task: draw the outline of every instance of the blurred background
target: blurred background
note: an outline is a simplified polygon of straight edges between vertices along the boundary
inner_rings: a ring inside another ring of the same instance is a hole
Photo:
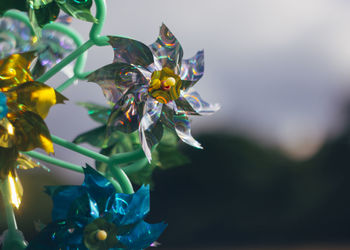
[[[138,1],[107,0],[107,20],[102,34],[111,35],[123,35],[150,44],[157,38],[160,26],[163,21],[175,35],[182,45],[186,59],[201,49],[205,50],[205,75],[195,87],[208,102],[221,103],[222,109],[213,116],[194,118],[192,132],[205,149],[197,150],[181,144],[181,150],[191,159],[191,163],[174,169],[154,172],[155,187],[151,195],[151,212],[148,218],[150,222],[165,221],[170,225],[159,240],[164,248],[205,248],[294,249],[350,249],[350,198],[348,194],[350,187],[350,72],[350,2],[342,0],[218,0],[214,1],[192,0],[181,0],[166,2],[160,0]],[[28,240],[35,234],[33,221],[50,222],[51,201],[43,192],[43,185],[80,184],[83,176],[48,165],[52,171],[32,170],[21,174],[25,191],[22,206],[17,212],[18,223]],[[62,92],[71,100],[66,104],[54,107],[46,120],[52,134],[71,140],[81,133],[96,126],[82,107],[77,106],[75,102],[88,101],[106,105],[102,90],[95,84],[82,81]],[[89,52],[86,70],[93,70],[112,62],[113,54],[111,47],[94,47]],[[94,164],[91,160],[56,146],[55,156],[79,165]],[[74,21],[72,25],[86,40],[90,26],[84,22]],[[65,80],[63,73],[47,81],[52,86],[57,86]],[[1,232],[6,227],[1,217]]]

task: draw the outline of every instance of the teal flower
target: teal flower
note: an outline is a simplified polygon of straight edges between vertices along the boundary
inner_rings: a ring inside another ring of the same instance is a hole
[[[149,200],[150,198],[148,186],[142,186],[135,194],[126,194],[116,193],[114,188],[108,180],[90,167],[84,168],[85,176],[84,183],[80,186],[66,186],[48,187],[47,191],[52,198],[54,205],[52,213],[53,222],[46,226],[32,242],[30,242],[27,249],[102,249],[141,249],[149,247],[160,235],[164,230],[167,225],[163,223],[153,224],[148,224],[143,219],[148,214],[150,207]]]

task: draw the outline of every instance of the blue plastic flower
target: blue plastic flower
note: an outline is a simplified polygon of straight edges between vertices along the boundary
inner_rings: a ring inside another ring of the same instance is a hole
[[[164,230],[167,225],[163,223],[153,224],[148,224],[142,219],[148,214],[150,207],[149,186],[142,186],[135,194],[126,194],[116,193],[114,187],[107,179],[90,167],[84,168],[85,176],[85,180],[81,186],[66,186],[48,187],[47,192],[51,195],[54,205],[52,213],[53,222],[46,226],[39,234],[29,245],[27,249],[67,249],[143,249],[149,247],[160,235]]]
[[[6,116],[8,112],[7,101],[6,95],[4,93],[0,92],[0,119],[1,119]]]

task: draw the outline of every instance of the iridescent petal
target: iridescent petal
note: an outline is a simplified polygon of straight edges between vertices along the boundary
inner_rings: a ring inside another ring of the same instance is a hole
[[[190,123],[186,115],[182,114],[184,115],[174,115],[173,120],[174,118],[174,127],[177,134],[182,141],[192,146],[197,148],[202,149],[202,148],[201,144],[194,139],[191,134]]]
[[[47,171],[48,172],[50,172],[50,169],[43,165],[39,162],[36,160],[34,160],[30,157],[26,155],[19,153],[19,154],[16,160],[16,168],[22,170],[26,170],[36,168],[41,168]]]
[[[176,100],[175,101],[176,105],[176,109],[175,111],[179,113],[183,113],[187,115],[199,115],[196,111],[186,99],[182,96],[181,96]]]
[[[157,123],[160,117],[163,105],[154,99],[149,97],[145,104],[144,110],[144,114],[141,120],[139,127],[139,132],[140,142],[142,147],[149,162],[151,162],[152,157],[151,154],[151,150],[152,146],[159,142],[161,138],[163,130],[162,126]]]
[[[114,50],[114,62],[119,62],[123,63],[132,64],[136,66],[140,66],[146,68],[154,62],[153,55],[149,47],[142,43],[138,41],[132,39],[121,37],[109,36],[109,42]]]
[[[140,120],[140,113],[142,105],[137,104],[135,96],[131,93],[126,93],[128,94],[124,95],[114,107],[108,120],[107,124],[107,128],[108,134],[116,130],[118,130],[127,133],[131,133],[138,129],[139,124]]]
[[[105,96],[110,102],[117,103],[122,96],[133,86],[143,84],[147,84],[147,80],[145,78],[137,68],[131,65],[123,63],[113,63],[98,69],[89,75],[87,79],[91,82],[95,82],[99,84],[102,89]]]
[[[21,105],[25,105],[28,110],[39,114],[42,118],[46,117],[51,107],[56,104],[61,104],[68,99],[51,87],[42,83],[38,82],[27,82],[25,83],[10,89],[6,94],[8,98],[8,104],[15,103]]]
[[[193,57],[182,61],[181,70],[180,76],[182,80],[186,80],[194,82],[196,82],[203,76],[204,72],[204,51],[202,50],[197,52],[197,54]]]
[[[214,113],[220,109],[220,104],[210,104],[204,101],[199,94],[195,91],[191,91],[184,93],[183,96],[187,101],[189,103],[190,103],[194,110],[201,115],[210,115]]]
[[[26,52],[32,48],[34,42],[34,38],[31,34],[31,30],[29,26],[19,20],[9,17],[2,17],[0,20],[0,58],[6,57],[12,54]]]
[[[160,27],[160,31],[157,41],[150,45],[150,46],[156,58],[161,64],[162,68],[167,67],[171,68],[177,74],[181,73],[180,72],[181,63],[183,55],[183,50],[180,44],[176,38],[164,24]]]
[[[168,226],[164,223],[153,224],[149,224],[141,220],[138,224],[133,227],[133,230],[126,234],[121,236],[117,236],[118,240],[129,249],[144,249],[150,247],[151,244],[158,239],[161,234],[165,229]]]

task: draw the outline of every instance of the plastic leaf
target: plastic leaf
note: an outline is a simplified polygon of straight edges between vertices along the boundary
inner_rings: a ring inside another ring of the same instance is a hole
[[[115,103],[117,103],[122,96],[132,87],[136,85],[143,84],[147,84],[146,80],[140,71],[134,66],[128,64],[122,63],[113,63],[96,70],[87,77],[88,81],[98,83],[102,89],[104,94],[108,101]]]
[[[35,31],[36,31],[40,30],[38,28],[56,20],[58,16],[60,10],[58,5],[57,4],[54,0],[28,0],[29,12],[29,18],[33,27]]]
[[[117,37],[109,36],[109,42],[114,50],[114,62],[118,62],[136,65],[146,68],[154,62],[152,53],[148,46],[138,41],[132,39],[121,37]]]
[[[78,143],[76,144],[84,143],[88,143],[93,146],[101,148],[107,147],[114,143],[115,143],[115,141],[110,139],[110,135],[107,139],[106,136],[106,126],[101,126],[99,127],[91,130],[81,134],[76,137],[73,141],[73,143]]]
[[[95,121],[99,123],[106,124],[109,116],[111,112],[111,108],[109,107],[104,106],[92,103],[83,102],[79,102],[78,105],[83,107],[87,109],[88,111],[89,116]]]
[[[21,84],[25,82],[33,80],[29,69],[31,64],[31,62],[34,58],[34,52],[25,52],[27,53],[14,54],[6,58],[0,60],[0,88],[2,91],[6,91],[10,88]]]
[[[97,23],[98,20],[91,14],[90,9],[92,5],[92,0],[56,0],[57,3],[62,10],[66,13],[78,19],[85,21]]]
[[[16,9],[20,11],[27,11],[26,0],[12,0],[10,1],[3,1],[0,6],[0,15],[4,14],[7,10],[14,9]]]
[[[11,89],[6,93],[9,98],[8,103],[16,102],[16,103],[25,105],[28,110],[36,113],[40,115],[44,119],[47,115],[51,107],[56,104],[63,103],[68,99],[54,89],[42,83],[38,82],[27,82]]]
[[[167,67],[173,70],[176,74],[180,73],[181,62],[183,55],[183,50],[180,44],[176,38],[170,30],[163,24],[161,25],[158,39],[152,44],[150,46],[155,56],[160,63],[163,68]]]

